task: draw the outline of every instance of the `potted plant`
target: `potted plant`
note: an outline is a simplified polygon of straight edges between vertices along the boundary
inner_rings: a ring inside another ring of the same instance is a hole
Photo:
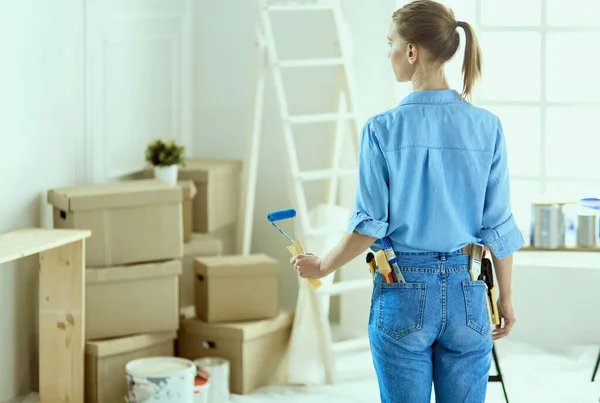
[[[156,179],[160,180],[173,185],[177,184],[179,166],[184,166],[185,162],[184,156],[185,150],[185,146],[176,144],[175,140],[164,141],[160,139],[155,139],[147,147],[145,157],[146,155],[146,161],[154,166],[154,175]]]

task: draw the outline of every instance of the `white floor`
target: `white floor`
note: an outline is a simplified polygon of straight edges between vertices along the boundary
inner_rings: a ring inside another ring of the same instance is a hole
[[[547,351],[523,344],[509,341],[497,342],[497,349],[510,403],[600,403],[600,372],[595,383],[591,383],[592,370],[600,347],[573,347],[565,348],[560,351]],[[379,403],[379,393],[369,351],[359,353],[349,354],[337,358],[339,383],[331,386],[295,388],[281,387],[262,388],[249,395],[232,395],[229,403]],[[501,403],[505,402],[500,384],[491,383],[486,403]],[[20,403],[33,403],[38,401],[33,394]]]
[[[519,343],[508,341],[499,341],[497,345],[497,351],[510,403],[600,403],[600,372],[597,376],[596,382],[591,383],[591,375],[600,347],[580,347],[566,348],[561,351],[546,351]],[[340,383],[332,386],[297,388],[263,388],[250,395],[243,396],[233,395],[230,403],[376,403],[380,401],[378,388],[369,352],[338,358]],[[486,403],[500,403],[505,402],[501,384],[491,382]]]

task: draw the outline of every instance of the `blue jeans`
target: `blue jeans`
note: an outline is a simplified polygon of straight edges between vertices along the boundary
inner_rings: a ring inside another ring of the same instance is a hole
[[[374,365],[377,375],[382,403],[430,403],[433,382],[437,403],[484,403],[491,363],[492,340],[484,281],[471,281],[468,270],[469,256],[458,251],[451,253],[397,253],[398,263],[407,283],[384,283],[379,273],[375,276],[368,330]]]

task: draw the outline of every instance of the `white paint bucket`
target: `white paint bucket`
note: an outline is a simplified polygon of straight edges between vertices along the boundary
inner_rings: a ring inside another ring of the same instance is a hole
[[[208,372],[204,370],[199,370],[195,378],[194,385],[194,403],[210,403],[209,396],[211,384],[210,383],[210,377]]]
[[[230,379],[230,362],[224,359],[216,357],[205,357],[194,361],[199,371],[204,371],[208,372],[210,381],[209,398],[208,403],[225,403],[229,401],[230,393],[229,385]]]
[[[128,386],[128,397],[129,403],[194,403],[194,379],[198,369],[192,361],[180,358],[170,357],[150,357],[133,360],[127,363],[125,369]]]

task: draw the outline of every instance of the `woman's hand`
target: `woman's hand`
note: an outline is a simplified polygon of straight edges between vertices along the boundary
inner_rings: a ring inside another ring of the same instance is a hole
[[[501,323],[497,325],[492,334],[492,337],[494,341],[502,338],[508,336],[516,320],[512,299],[510,298],[502,300],[500,297],[497,302],[500,320]]]
[[[328,274],[322,268],[322,263],[321,259],[314,255],[309,253],[294,256],[290,259],[290,263],[294,265],[294,267],[298,273],[302,278],[309,278],[318,279],[324,277]]]

